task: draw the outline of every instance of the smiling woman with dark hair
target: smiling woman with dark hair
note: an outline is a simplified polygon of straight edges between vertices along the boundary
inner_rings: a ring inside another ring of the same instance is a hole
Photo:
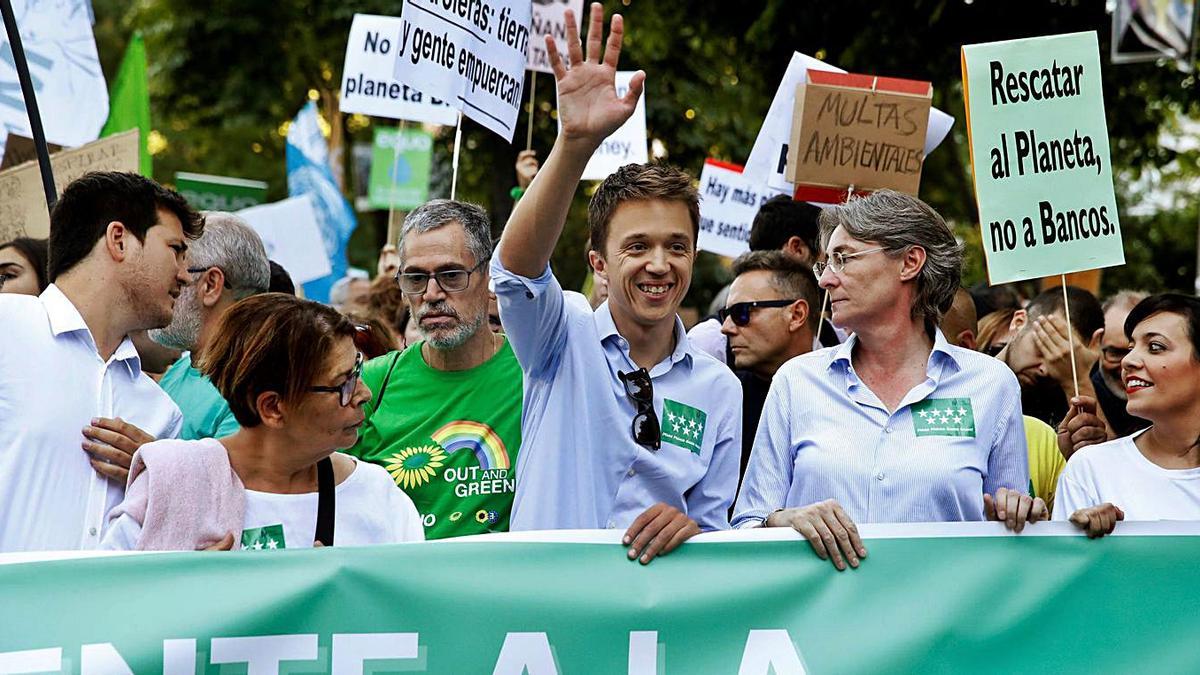
[[[279,293],[268,293],[243,300],[226,311],[198,366],[226,399],[242,430],[220,439],[158,441],[144,445],[133,459],[126,499],[112,511],[103,548],[159,550],[298,548],[333,544],[335,530],[338,544],[363,545],[424,539],[423,529],[412,501],[395,485],[385,470],[334,451],[354,445],[364,417],[363,407],[372,395],[360,379],[363,357],[354,344],[356,327],[331,307]]]
[[[1128,397],[1127,412],[1151,422],[1152,426],[1131,436],[1084,448],[1071,457],[1059,480],[1054,520],[1069,520],[1095,538],[1112,532],[1118,520],[1200,520],[1200,299],[1180,294],[1160,294],[1143,299],[1130,313],[1124,325],[1131,349],[1121,362],[1121,375]]]

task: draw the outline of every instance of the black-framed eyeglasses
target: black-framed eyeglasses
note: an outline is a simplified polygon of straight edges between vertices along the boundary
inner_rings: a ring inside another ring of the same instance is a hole
[[[338,393],[340,405],[344,407],[349,405],[352,399],[363,368],[364,358],[362,352],[357,352],[355,365],[344,383],[337,386],[310,386],[309,391],[317,392]]]
[[[1114,363],[1118,363],[1132,351],[1128,348],[1112,347],[1111,346],[1102,348],[1102,355],[1105,360]]]
[[[191,267],[186,270],[190,274],[201,274],[206,272],[210,269],[216,268],[221,269],[215,265],[209,265],[211,266],[195,267]],[[232,290],[233,288],[228,280],[228,277],[223,275],[223,284],[226,289]]]
[[[653,385],[648,371],[644,368],[627,373],[618,371],[618,377],[623,382],[627,395],[637,404],[637,412],[631,423],[631,433],[637,443],[656,451],[661,447],[661,429],[659,419],[654,409],[653,400]]]
[[[785,307],[795,303],[797,299],[785,300],[775,300],[753,301],[736,303],[728,307],[718,310],[717,314],[718,320],[723,324],[727,317],[731,319],[736,326],[745,326],[749,324],[751,317],[751,310],[758,308],[772,308]]]
[[[448,293],[464,291],[470,284],[470,276],[488,262],[488,258],[483,258],[472,269],[453,269],[438,271],[433,273],[415,272],[397,273],[396,278],[397,282],[403,293],[413,295],[423,294],[427,290],[429,279],[432,277],[443,291]]]

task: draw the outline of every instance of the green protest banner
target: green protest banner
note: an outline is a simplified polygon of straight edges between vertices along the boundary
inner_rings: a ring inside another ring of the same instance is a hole
[[[419,128],[396,128],[376,127],[372,152],[372,160],[368,191],[368,203],[371,208],[392,208],[410,211],[428,200],[433,141],[431,134]]]
[[[184,172],[176,172],[176,188],[193,207],[202,210],[224,211],[231,212],[266,203],[268,184],[262,181]]]
[[[615,533],[527,533],[378,547],[136,555],[0,564],[0,672],[143,673],[332,673],[397,672],[521,674],[708,673],[755,675],[809,673],[955,672],[1199,672],[1194,623],[1200,588],[1191,578],[1200,547],[1200,525],[1123,523],[1115,536],[1090,541],[1064,523],[1036,523],[1020,536],[1006,535],[998,523],[862,526],[869,552],[860,569],[838,573],[790,529],[704,535],[645,567],[627,559]]]
[[[1096,33],[1088,32],[964,46],[961,55],[973,173],[989,279],[992,284],[1063,274],[1125,263],[1114,191]]]

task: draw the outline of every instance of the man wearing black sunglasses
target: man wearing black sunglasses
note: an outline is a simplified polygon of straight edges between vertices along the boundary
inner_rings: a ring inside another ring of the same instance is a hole
[[[746,467],[765,399],[775,372],[788,360],[811,351],[817,318],[815,310],[819,302],[816,280],[810,268],[782,251],[752,251],[738,258],[733,265],[734,278],[724,308],[718,312],[722,333],[727,338],[735,372],[743,386],[742,473]]]
[[[698,531],[728,528],[728,509],[736,489],[741,427],[741,392],[735,377],[724,366],[692,348],[676,312],[690,285],[698,228],[698,196],[691,178],[679,170],[657,165],[625,165],[598,187],[588,209],[592,251],[588,255],[595,275],[608,283],[609,299],[593,311],[581,294],[564,292],[548,265],[585,166],[600,143],[632,114],[644,81],[644,73],[634,75],[627,96],[616,95],[615,74],[624,30],[622,17],[614,16],[606,50],[602,49],[603,13],[598,3],[592,5],[586,57],[572,18],[566,20],[568,53],[560,56],[552,40],[546,41],[557,83],[561,131],[541,170],[516,206],[491,265],[501,318],[525,375],[526,400],[512,529],[622,528],[629,557],[643,563],[672,550]]]

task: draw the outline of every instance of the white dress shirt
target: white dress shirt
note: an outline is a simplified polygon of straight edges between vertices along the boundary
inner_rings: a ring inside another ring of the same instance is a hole
[[[0,551],[92,549],[99,545],[107,511],[122,500],[125,486],[95,473],[83,448],[83,429],[94,417],[121,418],[157,438],[177,438],[183,420],[178,408],[153,380],[141,372],[139,356],[127,337],[106,363],[99,355],[95,342],[80,313],[59,288],[51,284],[39,297],[0,293],[0,463]]]

